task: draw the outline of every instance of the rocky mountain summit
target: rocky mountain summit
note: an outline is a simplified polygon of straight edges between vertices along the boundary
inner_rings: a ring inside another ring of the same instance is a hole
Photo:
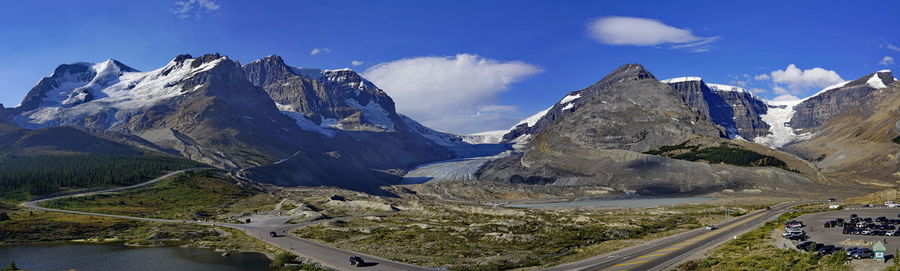
[[[395,112],[393,101],[382,91],[351,70],[319,70],[290,67],[278,56],[272,56],[243,65],[217,53],[198,57],[180,55],[161,68],[147,72],[140,72],[112,59],[97,64],[79,63],[62,65],[50,76],[41,80],[28,94],[20,107],[5,110],[14,124],[31,129],[62,126],[70,126],[133,138],[157,150],[176,154],[215,166],[237,171],[240,176],[283,185],[330,185],[364,190],[398,182],[400,172],[419,164],[453,158],[459,155],[477,153],[477,147],[463,141],[461,137],[426,129],[415,121]]]

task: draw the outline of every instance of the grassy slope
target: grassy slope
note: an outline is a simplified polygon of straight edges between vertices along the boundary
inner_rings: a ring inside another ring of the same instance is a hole
[[[546,267],[564,262],[577,260],[639,242],[643,238],[664,236],[708,224],[716,223],[760,206],[728,207],[705,205],[685,205],[687,206],[637,209],[579,211],[529,210],[474,211],[463,208],[431,206],[421,210],[406,210],[383,219],[355,219],[302,228],[294,232],[300,236],[318,240],[341,247],[360,251],[404,262],[434,266],[446,265],[455,270],[501,270],[528,267]]]
[[[817,256],[813,253],[806,253],[791,249],[783,249],[775,247],[771,242],[771,232],[788,220],[800,215],[802,213],[789,213],[781,215],[778,219],[768,222],[761,227],[746,233],[714,250],[708,254],[707,258],[687,262],[677,267],[677,270],[693,271],[714,270],[839,270],[851,270],[843,254],[835,254],[822,257]]]
[[[225,179],[220,173],[213,170],[183,173],[148,187],[121,193],[105,194],[83,197],[61,199],[44,203],[46,207],[101,213],[146,217],[176,219],[213,219],[220,215],[228,213],[237,213],[260,209],[271,209],[275,202],[273,198],[269,195],[243,189]]]

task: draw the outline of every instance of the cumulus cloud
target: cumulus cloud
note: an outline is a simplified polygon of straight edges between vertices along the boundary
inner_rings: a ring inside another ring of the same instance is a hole
[[[755,94],[759,94],[768,93],[768,91],[764,89],[760,88],[751,88],[750,91],[751,92]]]
[[[767,74],[759,74],[754,77],[754,79],[762,81],[766,81],[770,79],[771,77]]]
[[[836,71],[828,70],[818,67],[804,70],[799,68],[794,64],[790,64],[784,69],[775,70],[766,75],[764,74],[756,76],[756,80],[770,80],[773,84],[773,91],[778,94],[801,94],[811,89],[819,89],[845,81]]]
[[[709,51],[711,44],[721,38],[717,36],[711,37],[703,37],[694,35],[690,30],[678,28],[664,24],[657,20],[633,17],[611,16],[609,17],[604,17],[591,21],[588,25],[588,33],[590,37],[602,43],[614,45],[653,46],[668,44],[672,44],[671,48],[676,49],[686,49],[696,52],[704,52]]]
[[[331,49],[327,48],[315,48],[310,51],[310,55],[314,55],[313,56],[323,53],[330,53],[331,51]]]
[[[520,61],[502,61],[486,58],[472,54],[458,54],[454,56],[442,57],[415,57],[377,64],[367,69],[362,75],[384,90],[395,100],[398,111],[436,129],[461,133],[468,133],[507,128],[520,119],[517,107],[497,104],[498,96],[512,85],[542,71],[539,67]]]
[[[351,60],[351,65],[354,66],[360,66],[364,64],[364,61],[357,60],[353,60],[352,62]]]
[[[199,19],[205,15],[215,11],[221,7],[217,3],[211,0],[185,0],[183,1],[175,1],[175,7],[170,10],[171,13],[180,19],[195,18]]]
[[[884,56],[879,63],[881,65],[894,65],[895,63],[894,58],[889,56]]]

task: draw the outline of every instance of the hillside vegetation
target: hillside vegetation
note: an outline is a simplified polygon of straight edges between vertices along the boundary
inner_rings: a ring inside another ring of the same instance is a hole
[[[105,187],[133,185],[161,175],[165,172],[202,166],[202,164],[180,158],[149,154],[135,155],[76,154],[70,155],[5,156],[0,158],[0,199],[11,200],[25,200],[32,196],[49,194],[66,190]]]
[[[145,217],[173,219],[193,219],[210,220],[227,213],[238,214],[255,210],[270,209],[274,207],[276,201],[270,195],[243,188],[229,181],[219,172],[211,170],[182,173],[148,187],[126,192],[59,199],[42,203],[46,207],[100,213]]]
[[[769,166],[782,168],[790,171],[785,162],[777,158],[742,148],[737,145],[725,143],[721,143],[717,146],[706,147],[699,145],[690,145],[688,141],[684,142],[676,145],[658,147],[658,149],[644,152],[646,154],[662,156],[677,159],[691,161],[701,161],[714,164],[729,164],[738,166],[753,167]]]

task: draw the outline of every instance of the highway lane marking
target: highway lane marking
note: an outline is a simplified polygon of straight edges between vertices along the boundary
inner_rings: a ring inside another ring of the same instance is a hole
[[[646,260],[644,261],[640,261],[634,262],[624,263],[613,265],[614,266],[623,266],[628,265],[644,263],[652,261],[650,260]]]
[[[662,253],[658,254],[655,254],[647,255],[636,257],[637,258],[643,258],[654,257],[663,256],[668,254],[670,253]]]
[[[711,236],[717,235],[725,231],[742,225],[763,215],[765,213],[760,213],[755,215],[738,220],[729,225],[722,228],[718,231],[708,233],[692,238],[680,241],[681,242],[670,245],[665,248],[653,251],[656,252],[679,250],[684,248],[688,245],[700,242],[700,240],[708,239]],[[634,257],[630,259],[649,258],[663,256],[673,252],[667,252],[665,253],[651,254]],[[639,261],[622,263],[614,265],[611,267],[623,266],[644,263],[652,261],[650,259],[645,261]],[[623,271],[628,269],[622,269],[618,271]],[[624,259],[628,257],[623,257]],[[694,242],[687,242],[692,241]]]
[[[652,252],[657,252],[677,250],[682,249],[691,244],[694,244],[700,241],[700,240],[707,239],[711,236],[719,234],[723,231],[731,229],[742,225],[759,217],[765,213],[760,213],[755,215],[739,220],[733,223],[728,226],[724,227],[719,231],[707,233],[694,238],[683,240],[682,242],[671,245],[666,248],[660,249]],[[666,255],[672,252],[668,252],[666,253],[654,254],[638,256],[632,259],[647,258],[656,257]],[[612,266],[622,266],[635,264],[649,262],[649,261],[644,261],[630,262],[614,265]],[[692,241],[694,242],[687,242]]]

